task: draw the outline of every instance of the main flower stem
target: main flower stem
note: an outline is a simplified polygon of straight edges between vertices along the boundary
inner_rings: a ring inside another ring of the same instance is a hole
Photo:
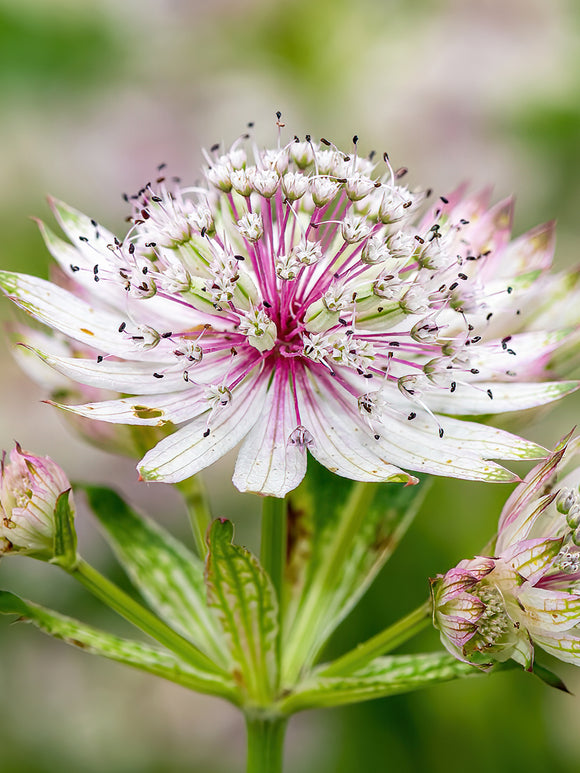
[[[374,658],[389,652],[415,635],[427,626],[431,621],[431,601],[427,601],[408,615],[343,656],[334,661],[328,666],[318,672],[320,676],[330,677],[335,676],[343,676],[354,672],[370,663]]]
[[[102,575],[84,560],[80,559],[77,565],[69,574],[84,585],[90,592],[131,623],[192,665],[212,674],[219,673],[220,669],[205,655],[192,644],[168,626],[161,620]]]
[[[207,530],[212,520],[207,493],[204,484],[199,476],[194,476],[176,484],[185,501],[192,531],[198,554],[204,560],[208,551],[206,539]]]
[[[287,717],[254,717],[246,716],[247,740],[247,773],[282,773],[285,730],[287,725]]]
[[[270,577],[278,598],[281,608],[282,606],[282,591],[287,549],[287,519],[286,500],[272,497],[265,497],[263,501],[262,514],[261,548],[260,555],[262,565]]]

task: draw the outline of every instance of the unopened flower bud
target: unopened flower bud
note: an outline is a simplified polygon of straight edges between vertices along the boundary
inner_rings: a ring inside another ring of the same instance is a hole
[[[60,495],[70,491],[71,486],[65,474],[57,464],[47,457],[37,457],[22,451],[18,444],[9,455],[8,460],[4,457],[0,470],[0,554],[19,553],[47,561],[54,557],[55,524],[55,513]],[[74,516],[74,508],[72,493],[69,493],[69,507]]]

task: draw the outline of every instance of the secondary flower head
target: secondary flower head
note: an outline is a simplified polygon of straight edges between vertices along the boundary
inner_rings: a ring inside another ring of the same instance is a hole
[[[528,669],[532,669],[535,644],[564,661],[580,665],[580,467],[559,480],[562,466],[580,449],[580,438],[566,446],[565,442],[542,464],[538,465],[508,499],[500,517],[498,534],[493,547],[493,555],[460,562],[457,567],[432,581],[435,626],[439,629],[444,646],[459,659],[483,665],[512,658]]]
[[[7,461],[4,455],[0,469],[0,554],[17,553],[28,555],[45,560],[49,560],[54,556],[55,511],[59,496],[70,489],[70,483],[61,468],[49,458],[35,456],[24,451],[17,445],[10,453]],[[74,515],[74,503],[69,492],[69,505]]]
[[[179,428],[147,453],[138,468],[143,479],[173,482],[192,476],[242,442],[233,479],[238,488],[281,497],[298,484],[305,473],[307,451],[334,472],[352,479],[414,481],[406,470],[490,481],[514,480],[513,474],[488,459],[538,458],[544,450],[509,433],[454,418],[515,411],[544,404],[575,388],[576,383],[545,382],[551,357],[570,330],[529,330],[533,309],[549,301],[546,284],[553,248],[553,226],[549,223],[510,243],[511,201],[488,209],[485,195],[465,197],[462,190],[440,199],[420,218],[428,193],[406,188],[386,155],[379,161],[359,156],[356,137],[351,152],[341,152],[325,139],[318,145],[308,136],[270,150],[246,150],[244,137],[223,153],[217,145],[207,156],[204,184],[188,188],[161,176],[127,199],[132,207],[130,231],[120,240],[93,220],[59,202],[52,204],[69,244],[41,225],[46,244],[60,267],[60,286],[30,276],[1,272],[0,285],[19,306],[75,343],[69,357],[45,347],[37,350],[43,361],[75,381],[131,396],[62,408],[97,421]],[[79,345],[91,348],[91,356],[76,356]]]

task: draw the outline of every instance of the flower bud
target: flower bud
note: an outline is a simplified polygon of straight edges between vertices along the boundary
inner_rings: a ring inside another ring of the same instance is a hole
[[[54,557],[55,524],[55,513],[59,496],[70,491],[71,486],[65,474],[57,464],[47,457],[39,457],[23,452],[18,443],[11,452],[7,461],[4,456],[0,470],[0,554],[19,553],[47,561]],[[69,509],[74,517],[74,504],[71,492],[69,496]]]

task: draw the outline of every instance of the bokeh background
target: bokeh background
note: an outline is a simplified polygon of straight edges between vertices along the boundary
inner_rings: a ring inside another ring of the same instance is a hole
[[[186,180],[197,180],[202,146],[231,141],[253,120],[259,141],[274,140],[274,112],[281,109],[289,135],[329,136],[340,146],[358,133],[362,150],[387,150],[396,165],[410,166],[413,181],[444,193],[465,179],[476,187],[493,184],[495,200],[517,193],[516,234],[548,218],[558,218],[558,266],[578,261],[580,181],[580,4],[567,0],[212,0],[0,0],[0,262],[6,268],[48,275],[48,257],[29,215],[49,217],[44,197],[49,191],[119,231],[126,213],[120,195],[140,188],[161,161]],[[0,763],[3,773],[78,771],[89,773],[241,773],[244,765],[244,730],[238,715],[225,704],[79,653],[29,628],[0,619]],[[551,691],[532,676],[516,671],[326,713],[310,713],[293,720],[288,741],[288,770],[297,773],[357,773],[361,771],[509,771],[575,773],[580,767],[580,675],[559,667],[576,697]],[[337,634],[329,649],[336,653],[377,631],[424,600],[427,578],[476,552],[492,533],[507,488],[438,480],[427,503],[397,554],[359,608]],[[187,540],[187,527],[178,501],[168,486],[136,484],[133,462],[92,449],[80,442],[42,400],[43,393],[20,373],[3,343],[0,353],[0,447],[8,448],[15,438],[31,451],[54,456],[74,479],[112,482]],[[118,632],[125,627],[55,569],[15,558],[0,563],[0,586]],[[217,513],[235,517],[240,542],[256,544],[258,500],[237,494],[229,482],[231,458],[205,476]],[[529,437],[551,446],[576,421],[580,400],[571,398],[526,430]],[[84,553],[120,583],[125,581],[82,506],[79,522]],[[435,632],[428,632],[413,645],[421,649],[438,647]],[[0,314],[7,321],[14,313],[3,301]]]

